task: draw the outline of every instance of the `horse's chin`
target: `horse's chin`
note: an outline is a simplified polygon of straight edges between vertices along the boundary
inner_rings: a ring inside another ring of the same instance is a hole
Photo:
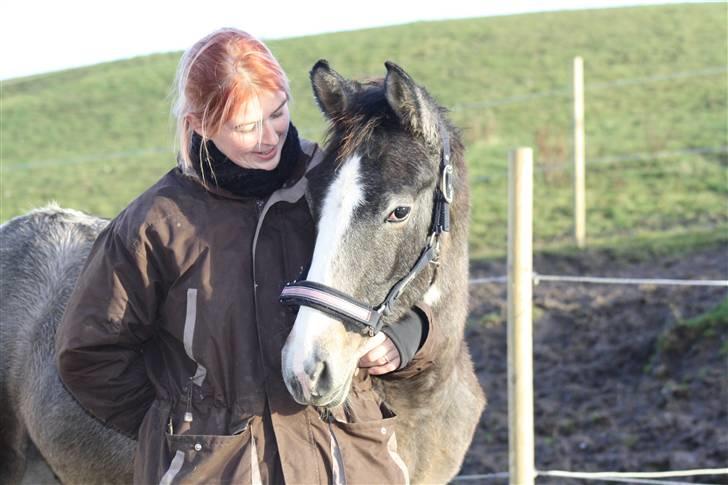
[[[331,400],[326,399],[328,398],[320,399],[313,398],[309,404],[315,407],[322,409],[332,409],[337,407],[341,405],[346,399],[346,395],[343,397],[338,397]]]
[[[332,409],[342,405],[348,396],[353,377],[353,372],[344,384],[335,390],[324,396],[313,395],[307,400],[301,398],[301,396],[291,395],[297,403],[303,405],[311,405],[318,408],[327,409]]]

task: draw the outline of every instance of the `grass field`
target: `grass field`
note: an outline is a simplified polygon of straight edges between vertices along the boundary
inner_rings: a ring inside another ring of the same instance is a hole
[[[586,82],[587,180],[587,227],[589,244],[619,244],[664,233],[684,238],[686,234],[705,234],[708,239],[724,238],[728,227],[728,131],[727,8],[725,4],[695,4],[552,13],[425,23],[274,41],[268,43],[290,75],[294,95],[293,118],[304,137],[319,140],[325,125],[311,97],[307,73],[317,59],[326,58],[343,76],[361,78],[383,75],[385,59],[399,63],[449,109],[466,141],[473,197],[471,252],[476,258],[505,252],[507,152],[515,146],[533,146],[537,163],[535,233],[537,247],[556,249],[570,245],[570,175],[566,163],[571,153],[570,65],[575,55],[584,57]],[[3,82],[1,96],[0,155],[0,222],[55,199],[59,204],[110,217],[175,164],[169,92],[180,53],[174,52]]]

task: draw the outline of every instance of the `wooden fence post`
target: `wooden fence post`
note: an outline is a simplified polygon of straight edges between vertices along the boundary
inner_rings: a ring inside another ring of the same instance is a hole
[[[533,485],[535,477],[534,450],[534,428],[532,332],[532,224],[533,198],[533,152],[531,148],[519,148],[511,152],[509,166],[508,270],[508,399],[509,421],[509,461],[510,483],[514,485]]]
[[[580,248],[585,247],[586,229],[586,208],[585,185],[585,139],[584,116],[584,92],[583,59],[576,56],[573,61],[573,145],[574,167],[573,179],[574,189],[574,234],[576,245]]]

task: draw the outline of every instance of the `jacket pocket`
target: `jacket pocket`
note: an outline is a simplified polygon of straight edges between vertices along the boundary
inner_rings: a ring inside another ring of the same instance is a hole
[[[194,435],[190,434],[176,435],[165,434],[169,452],[172,458],[169,467],[161,478],[160,485],[212,483],[217,484],[261,484],[257,447],[248,427],[237,434],[231,435]]]
[[[341,482],[349,485],[371,483],[409,484],[409,473],[406,465],[397,451],[396,434],[396,415],[383,403],[381,407],[382,419],[354,422],[343,422],[336,420],[330,420],[330,428],[332,443],[332,460],[336,472],[337,465],[343,469]]]

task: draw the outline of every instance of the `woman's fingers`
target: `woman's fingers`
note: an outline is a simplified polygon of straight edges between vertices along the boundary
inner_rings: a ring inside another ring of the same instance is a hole
[[[385,334],[381,333],[374,337],[375,338],[381,335],[384,337],[377,339],[377,344],[364,354],[360,359],[360,366],[365,367],[370,367],[379,363],[384,364],[384,359],[394,346],[390,339]]]
[[[377,375],[385,374],[397,369],[400,363],[400,356],[398,350],[391,340],[382,333],[381,333],[371,339],[373,340],[380,335],[385,336],[375,341],[376,345],[363,355],[359,361],[359,367],[367,368],[370,374]]]
[[[384,343],[388,338],[383,332],[380,332],[375,335],[367,340],[367,341],[361,350],[360,358],[364,358],[374,349],[378,347]]]
[[[368,372],[372,375],[381,375],[386,374],[395,370],[399,368],[400,362],[400,358],[399,353],[394,347],[394,350],[388,353],[385,358],[379,360],[380,364],[368,368]]]

